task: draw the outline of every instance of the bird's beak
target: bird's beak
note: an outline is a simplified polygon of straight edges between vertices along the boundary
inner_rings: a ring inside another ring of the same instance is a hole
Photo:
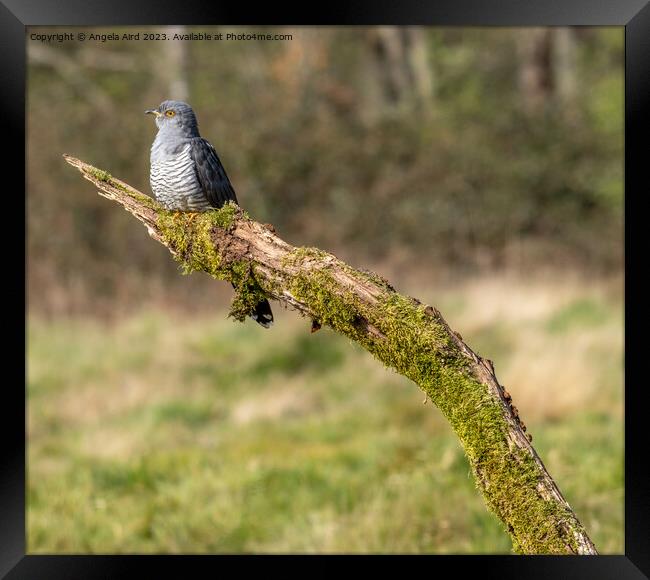
[[[162,115],[158,110],[152,109],[151,110],[147,110],[146,109],[145,114],[152,114],[156,116],[154,117],[159,117]]]

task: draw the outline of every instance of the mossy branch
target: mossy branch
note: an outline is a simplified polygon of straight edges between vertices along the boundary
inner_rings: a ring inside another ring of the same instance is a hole
[[[315,325],[326,325],[360,344],[383,363],[415,382],[442,412],[458,436],[468,458],[476,483],[488,506],[504,524],[518,553],[533,554],[597,554],[596,549],[534,450],[509,396],[497,380],[492,363],[475,354],[448,325],[438,310],[396,292],[387,281],[373,273],[354,269],[330,254],[315,248],[293,247],[276,236],[272,228],[251,220],[237,205],[229,204],[215,211],[198,214],[167,212],[151,198],[106,173],[70,156],[63,157],[98,188],[100,195],[119,203],[146,226],[150,235],[166,246],[187,271],[202,270],[216,278],[231,281],[237,292],[232,314],[240,319],[261,296],[272,298],[296,309],[313,320]]]

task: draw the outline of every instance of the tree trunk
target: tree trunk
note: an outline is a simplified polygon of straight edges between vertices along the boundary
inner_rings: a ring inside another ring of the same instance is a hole
[[[207,213],[191,214],[165,211],[152,199],[106,173],[66,155],[65,160],[75,167],[98,188],[101,195],[120,204],[144,224],[152,237],[166,246],[187,271],[202,270],[216,278],[232,281],[237,290],[235,316],[240,319],[263,296],[275,299],[294,308],[314,321],[315,326],[326,325],[360,344],[383,363],[414,381],[439,408],[458,436],[470,463],[476,482],[489,508],[500,518],[511,537],[515,551],[527,554],[597,554],[596,549],[534,450],[509,396],[498,382],[491,362],[475,354],[449,326],[437,310],[412,298],[398,294],[386,280],[371,272],[354,269],[330,254],[315,248],[293,247],[275,235],[272,227],[253,221],[233,203]]]
[[[164,98],[174,100],[185,101],[189,100],[189,85],[187,77],[188,63],[188,52],[189,42],[181,40],[169,40],[158,43],[162,45],[162,51],[155,53],[157,61],[157,69],[166,89],[169,94]],[[174,34],[186,34],[188,29],[184,26],[171,26],[164,29],[164,33],[173,38]]]
[[[555,93],[558,100],[567,116],[571,117],[576,111],[577,81],[576,48],[576,42],[574,29],[570,27],[553,28],[552,44],[553,66]]]
[[[403,30],[403,34],[405,41],[405,58],[411,79],[412,89],[418,108],[423,114],[427,115],[431,113],[434,90],[433,74],[427,44],[426,30],[421,27],[408,27]]]
[[[517,36],[519,56],[519,85],[524,109],[529,113],[533,114],[543,110],[548,103],[553,91],[554,80],[552,67],[551,30],[546,28],[532,28],[517,32]]]
[[[420,27],[391,27],[374,28],[368,31],[366,36],[369,49],[370,65],[366,74],[365,84],[371,83],[376,86],[367,87],[369,96],[379,102],[379,112],[418,110],[421,114],[428,115],[431,111],[433,95],[433,75],[429,59],[425,31]]]

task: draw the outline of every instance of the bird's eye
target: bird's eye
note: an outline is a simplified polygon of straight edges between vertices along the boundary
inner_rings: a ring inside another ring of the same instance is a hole
[[[175,115],[175,111],[173,110],[167,110],[165,113],[165,115],[169,117],[173,117]]]

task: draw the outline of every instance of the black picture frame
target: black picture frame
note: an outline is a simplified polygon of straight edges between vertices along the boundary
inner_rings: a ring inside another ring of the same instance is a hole
[[[17,243],[8,226],[21,223],[18,217],[23,211],[26,237],[26,207],[19,193],[25,182],[26,25],[103,25],[228,24],[337,25],[413,24],[447,26],[531,26],[584,25],[625,27],[625,346],[625,554],[617,556],[572,557],[530,556],[417,556],[413,558],[436,558],[417,563],[463,574],[472,566],[485,578],[647,578],[650,573],[650,489],[645,459],[649,438],[644,427],[643,378],[640,335],[643,285],[639,266],[643,251],[641,203],[644,191],[641,173],[650,148],[642,139],[649,134],[650,66],[650,6],[646,0],[557,0],[541,2],[532,0],[474,0],[398,1],[330,2],[325,5],[308,5],[267,3],[254,6],[219,2],[151,0],[137,2],[122,0],[107,2],[72,0],[53,2],[46,0],[2,0],[0,7],[0,49],[2,56],[2,119],[8,146],[2,161],[4,192],[4,229],[6,244],[4,257],[3,295],[16,301],[15,308],[4,304],[3,313],[16,315],[17,333],[6,337],[5,346],[26,344],[25,318],[18,320],[21,302],[26,312],[26,256],[13,247]],[[283,556],[99,556],[26,555],[26,462],[25,443],[26,391],[19,388],[20,380],[25,384],[28,368],[17,363],[20,355],[11,356],[5,347],[2,436],[0,475],[0,578],[73,579],[115,578],[137,573],[142,578],[196,577],[204,566],[211,576],[225,571],[224,564],[237,564],[239,575],[248,571],[251,564],[280,565],[284,571],[288,563]],[[338,564],[369,564],[364,556],[334,556],[317,562],[324,573]],[[403,557],[380,557],[381,566],[404,565]],[[291,556],[291,561],[306,567],[315,563],[311,556]],[[10,381],[8,370],[21,369],[23,374]],[[15,178],[9,188],[7,174]]]

